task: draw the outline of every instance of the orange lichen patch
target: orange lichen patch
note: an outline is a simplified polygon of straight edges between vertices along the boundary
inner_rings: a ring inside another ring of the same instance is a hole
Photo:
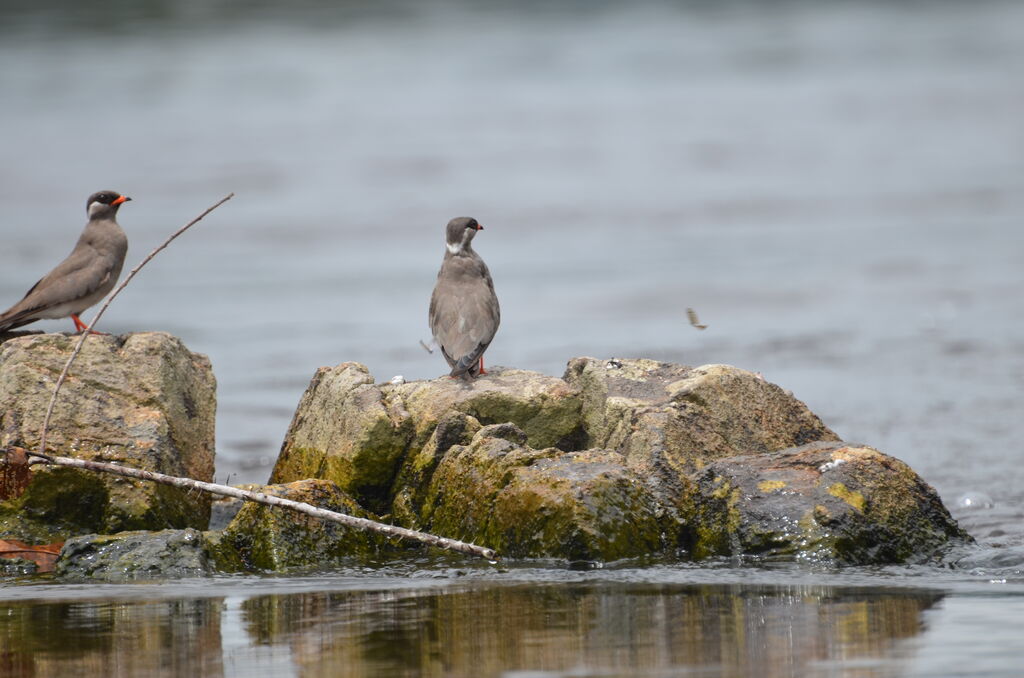
[[[0,558],[19,559],[29,560],[37,564],[38,572],[52,572],[59,554],[63,545],[63,541],[45,545],[31,545],[15,540],[0,540]]]

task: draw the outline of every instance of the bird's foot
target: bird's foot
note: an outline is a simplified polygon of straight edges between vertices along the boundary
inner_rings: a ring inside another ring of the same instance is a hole
[[[76,315],[72,313],[71,317],[75,325],[76,333],[80,333],[86,331],[93,335],[109,336],[109,333],[102,332],[89,329],[89,326],[82,322],[80,318]]]

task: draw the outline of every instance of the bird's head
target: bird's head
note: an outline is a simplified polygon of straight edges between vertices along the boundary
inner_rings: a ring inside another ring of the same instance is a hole
[[[115,215],[121,204],[131,200],[131,198],[114,191],[101,191],[91,195],[87,201],[87,212],[90,219],[105,217],[109,217]]]
[[[446,242],[448,251],[454,254],[460,253],[469,246],[477,231],[483,230],[483,226],[478,223],[476,219],[469,217],[460,217],[452,219],[448,224],[446,231]]]

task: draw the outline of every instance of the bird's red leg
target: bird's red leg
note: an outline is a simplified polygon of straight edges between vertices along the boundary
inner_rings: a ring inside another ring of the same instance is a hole
[[[72,314],[71,317],[75,325],[76,332],[81,332],[89,329],[88,325],[84,324],[76,314]],[[102,335],[106,336],[107,333],[89,330],[90,334],[98,335]]]
[[[481,354],[479,361],[479,369],[478,376],[487,374],[487,373],[484,368],[483,356]]]

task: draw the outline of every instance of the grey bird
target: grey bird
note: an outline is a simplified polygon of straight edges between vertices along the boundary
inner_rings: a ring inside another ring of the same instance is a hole
[[[429,325],[434,338],[451,369],[450,375],[468,380],[484,373],[483,355],[496,334],[500,321],[500,308],[488,267],[471,246],[473,238],[483,228],[474,218],[458,217],[448,222],[446,230],[446,251],[432,295],[429,311]]]
[[[98,302],[112,290],[120,275],[127,252],[127,237],[115,219],[119,207],[131,198],[112,191],[101,191],[90,196],[87,201],[88,222],[72,252],[56,267],[33,286],[19,302],[0,315],[0,333],[42,319],[56,319],[71,316],[77,331],[88,329],[77,315]]]

